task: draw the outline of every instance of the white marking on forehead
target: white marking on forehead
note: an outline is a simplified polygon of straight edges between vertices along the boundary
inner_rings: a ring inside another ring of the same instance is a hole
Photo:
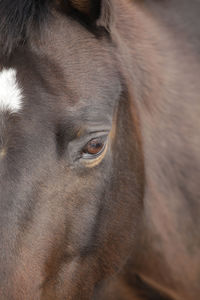
[[[22,105],[22,92],[17,82],[16,74],[17,74],[16,70],[11,68],[9,69],[3,69],[0,73],[0,111],[8,111],[12,113],[16,113],[17,112],[21,109]]]

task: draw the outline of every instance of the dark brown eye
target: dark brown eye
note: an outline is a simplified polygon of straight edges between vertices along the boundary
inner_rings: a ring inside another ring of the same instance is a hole
[[[99,137],[101,138],[96,138],[89,141],[85,146],[82,151],[83,155],[86,155],[88,157],[93,157],[98,155],[102,153],[105,147],[106,141],[105,143],[105,138]]]

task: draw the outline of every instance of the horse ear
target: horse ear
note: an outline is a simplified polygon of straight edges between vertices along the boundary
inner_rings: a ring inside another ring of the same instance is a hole
[[[90,13],[92,9],[92,0],[70,0],[70,2],[72,6],[73,7],[77,10],[81,12],[82,13],[86,14],[90,14]]]
[[[81,14],[85,16],[87,20],[93,23],[96,23],[96,25],[104,27],[105,27],[109,32],[112,21],[112,15],[111,0],[69,0],[71,7]]]

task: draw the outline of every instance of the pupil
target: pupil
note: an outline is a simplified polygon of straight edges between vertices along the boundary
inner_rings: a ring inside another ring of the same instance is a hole
[[[102,143],[98,142],[91,142],[91,143],[88,148],[89,153],[94,154],[98,153],[101,149],[102,147]]]

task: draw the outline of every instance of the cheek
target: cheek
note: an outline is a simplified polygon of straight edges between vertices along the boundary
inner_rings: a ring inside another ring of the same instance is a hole
[[[33,252],[29,250],[24,246],[20,251],[20,255],[16,263],[12,276],[11,282],[13,282],[12,289],[12,299],[28,299],[33,300],[38,298],[38,300],[41,295],[41,291],[39,287],[40,287],[45,279],[45,277],[42,269],[44,262],[42,258],[41,260],[40,252],[34,251]]]
[[[19,250],[12,276],[13,286],[12,291],[13,295],[13,299],[26,299],[35,300],[36,298],[40,299],[42,291],[41,286],[50,290],[54,283],[50,280],[56,280],[62,277],[62,280],[66,280],[64,289],[72,284],[74,276],[80,273],[81,258],[96,245],[96,232],[99,214],[103,201],[103,196],[105,188],[105,181],[102,173],[106,166],[102,167],[102,169],[85,171],[85,176],[70,173],[70,170],[60,167],[54,171],[38,185],[36,197],[36,204],[29,223],[20,237]]]
[[[95,177],[95,174],[90,176],[84,176],[80,178],[74,178],[70,181],[73,182],[67,190],[66,188],[65,209],[65,224],[68,224],[66,229],[67,231],[67,236],[68,244],[76,251],[81,251],[88,246],[88,243],[90,243],[91,237],[93,235],[96,219],[100,208],[100,204],[102,200],[102,193],[104,189],[102,189],[102,179],[100,175]]]
[[[32,244],[33,248],[37,249],[40,248],[40,255],[44,255],[50,251],[49,249],[58,247],[60,248],[64,247],[68,256],[77,256],[87,245],[90,240],[94,230],[95,222],[99,209],[104,189],[105,181],[100,171],[96,170],[91,170],[85,169],[84,174],[77,175],[75,171],[71,171],[67,168],[58,168],[57,172],[45,179],[43,183],[40,183],[38,190],[35,209],[27,235],[27,244]]]

